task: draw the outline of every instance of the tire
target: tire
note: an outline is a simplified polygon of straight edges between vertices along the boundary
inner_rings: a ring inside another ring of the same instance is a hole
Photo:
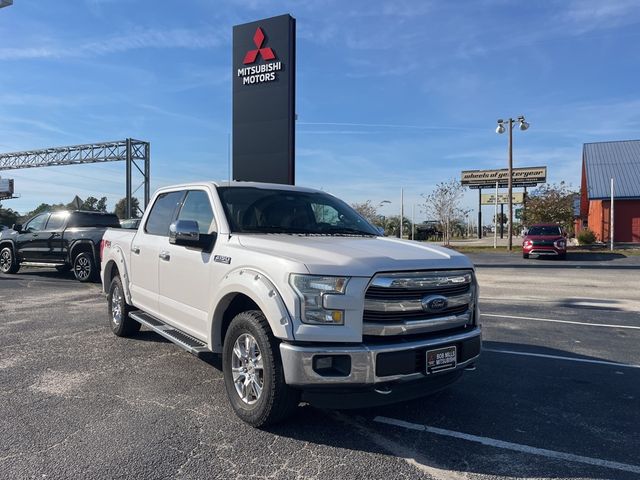
[[[76,279],[79,281],[84,283],[93,281],[96,277],[96,266],[92,255],[88,252],[82,252],[75,257],[73,261],[73,271]]]
[[[115,276],[111,282],[107,296],[108,314],[110,326],[112,331],[116,336],[123,337],[132,336],[140,330],[141,324],[129,317],[130,307],[126,302],[122,282],[119,276]]]
[[[565,253],[559,254],[557,258],[560,260],[566,260],[566,251]]]
[[[522,256],[524,259],[528,259],[529,258],[529,254],[523,253]]]
[[[20,265],[15,256],[13,250],[10,246],[4,246],[0,251],[0,272],[8,274],[14,274],[18,272]]]
[[[229,401],[236,415],[245,422],[254,427],[263,427],[280,422],[293,413],[299,404],[300,392],[286,385],[279,349],[279,344],[273,335],[264,314],[259,311],[247,311],[238,314],[232,321],[225,336],[223,351],[223,368],[225,385]],[[261,388],[257,391],[256,386]]]

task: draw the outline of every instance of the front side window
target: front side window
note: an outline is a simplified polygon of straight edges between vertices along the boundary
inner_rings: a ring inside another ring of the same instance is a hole
[[[31,220],[25,225],[24,230],[31,232],[44,230],[45,225],[50,214],[46,213],[47,214],[41,214],[35,217]]]
[[[198,222],[199,234],[208,234],[211,229],[214,216],[208,194],[204,191],[200,190],[193,190],[188,192],[185,200],[178,216],[178,220],[190,220]]]
[[[378,231],[353,209],[341,200],[322,192],[309,192],[292,190],[248,187],[217,187],[227,217],[233,232],[244,233],[274,233],[328,235],[358,235],[375,236],[379,235]]]
[[[145,232],[152,235],[169,236],[169,227],[173,220],[184,196],[184,191],[163,193],[158,196],[149,214],[145,227]]]

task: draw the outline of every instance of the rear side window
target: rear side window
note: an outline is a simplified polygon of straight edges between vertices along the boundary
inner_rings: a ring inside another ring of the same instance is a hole
[[[48,230],[58,230],[62,228],[69,214],[68,212],[58,212],[56,213],[52,213],[47,223],[46,228]]]
[[[152,235],[169,236],[169,227],[175,216],[184,196],[184,191],[179,191],[160,194],[156,200],[149,214],[145,227],[145,232]]]
[[[193,190],[188,192],[178,217],[179,220],[190,220],[197,221],[199,229],[199,233],[204,234],[209,234],[213,220],[213,213],[209,197],[205,191],[199,190]]]
[[[120,228],[119,218],[114,214],[102,214],[98,213],[94,214],[86,212],[73,212],[69,218],[68,227],[109,227]]]

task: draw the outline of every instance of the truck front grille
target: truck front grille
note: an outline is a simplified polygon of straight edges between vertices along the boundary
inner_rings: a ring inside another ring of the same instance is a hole
[[[463,326],[472,323],[475,303],[475,284],[472,270],[453,270],[449,271],[390,273],[377,274],[366,291],[363,319],[364,334],[386,336],[421,334],[440,331]]]

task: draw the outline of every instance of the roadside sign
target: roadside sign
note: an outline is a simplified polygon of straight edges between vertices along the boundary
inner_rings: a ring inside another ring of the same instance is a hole
[[[461,176],[461,184],[466,185],[472,188],[486,188],[495,187],[496,181],[501,186],[508,184],[508,169],[498,169],[496,170],[474,170],[462,171]],[[512,169],[512,182],[513,186],[520,185],[534,185],[546,182],[547,170],[546,166],[537,167],[517,168]]]
[[[518,208],[516,209],[515,210],[515,218],[519,220],[523,217],[522,216],[523,208]]]
[[[491,194],[481,194],[481,201],[482,205],[494,205],[496,202],[496,197],[495,193]],[[512,193],[512,204],[522,204],[524,201],[524,195],[522,192]],[[498,194],[497,203],[500,204],[508,204],[508,194],[504,193]]]

